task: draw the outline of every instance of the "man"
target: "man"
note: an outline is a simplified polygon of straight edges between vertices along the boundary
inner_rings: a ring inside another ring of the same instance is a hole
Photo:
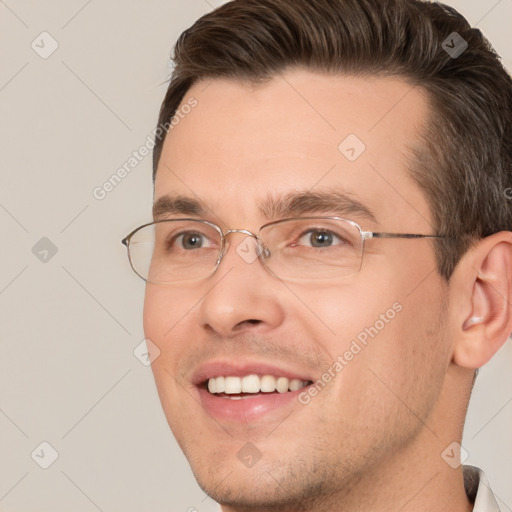
[[[234,0],[205,16],[181,35],[175,50],[176,67],[161,109],[154,155],[154,223],[137,229],[125,239],[133,269],[147,281],[143,329],[156,356],[152,366],[161,402],[170,426],[201,487],[227,512],[270,511],[492,511],[500,510],[480,469],[458,464],[464,420],[476,371],[498,351],[512,331],[512,214],[507,196],[512,168],[512,82],[487,41],[454,10],[440,4],[411,0]]]

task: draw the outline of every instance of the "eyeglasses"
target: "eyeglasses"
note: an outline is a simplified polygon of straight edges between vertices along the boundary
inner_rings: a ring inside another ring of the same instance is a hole
[[[317,280],[350,277],[358,273],[361,267],[365,241],[374,238],[404,238],[408,239],[431,238],[446,238],[442,235],[391,233],[363,231],[357,223],[337,217],[302,217],[271,222],[262,226],[257,235],[245,229],[230,229],[225,232],[217,225],[208,221],[187,218],[156,221],[140,226],[121,241],[127,248],[129,261],[136,274],[149,283],[158,284],[167,284],[185,281],[195,281],[209,277],[214,273],[228,249],[227,237],[235,232],[248,235],[235,251],[248,263],[259,260],[272,275],[285,280]]]

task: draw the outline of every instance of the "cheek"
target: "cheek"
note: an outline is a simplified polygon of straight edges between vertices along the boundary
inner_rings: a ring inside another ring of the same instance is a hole
[[[162,302],[158,297],[159,295],[154,288],[147,284],[145,292],[143,314],[143,325],[145,337],[152,340],[156,340],[160,338],[160,331],[162,330],[162,326],[165,319]]]
[[[176,381],[181,380],[178,363],[187,355],[187,351],[193,346],[194,335],[190,327],[191,318],[195,318],[194,300],[188,298],[187,294],[168,287],[155,285],[147,285],[145,294],[143,320],[145,338],[151,341],[158,348],[158,356],[151,365],[152,371],[160,398],[165,409],[167,404],[174,401],[179,394],[179,386]]]
[[[148,284],[146,288],[144,303],[143,321],[145,338],[150,340],[158,347],[159,355],[153,362],[151,366],[158,394],[167,420],[177,439],[180,443],[179,433],[187,426],[182,425],[185,416],[189,418],[200,413],[195,409],[197,405],[196,401],[187,402],[188,393],[183,393],[184,386],[179,370],[179,363],[192,345],[190,325],[191,318],[195,318],[194,305],[198,298],[193,299],[186,291],[168,287]],[[185,343],[177,340],[185,340]]]
[[[364,351],[356,376],[365,391],[364,402],[370,404],[384,416],[391,416],[396,413],[402,423],[410,426],[410,433],[421,426],[412,411],[421,418],[427,417],[439,396],[450,359],[450,347],[447,341],[443,323],[444,314],[443,303],[440,299],[439,291],[433,283],[423,283],[421,292],[399,291],[396,296],[400,311],[370,341]],[[436,298],[427,301],[426,297]]]
[[[360,386],[364,379],[366,388],[383,389],[384,384],[378,382],[378,376],[382,376],[384,383],[406,395],[413,391],[415,379],[428,380],[430,374],[445,370],[450,356],[443,329],[443,305],[440,296],[439,284],[434,276],[425,281],[418,289],[413,291],[415,280],[393,278],[388,275],[384,280],[382,274],[365,283],[360,280],[323,290],[318,289],[308,295],[308,303],[321,320],[316,320],[313,315],[309,315],[310,334],[315,332],[315,326],[328,326],[329,334],[321,338],[333,363],[342,355],[343,372],[343,385]]]
[[[190,322],[190,318],[195,316],[195,312],[194,308],[197,297],[195,299],[182,290],[164,286],[147,284],[146,289],[144,303],[143,322],[145,337],[152,340],[160,349],[163,353],[170,347],[174,345],[170,342],[175,334],[180,330],[185,323]]]
[[[294,289],[295,295],[302,299],[309,310],[306,316],[302,314],[296,316],[292,323],[301,320],[305,321],[312,334],[325,331],[324,342],[331,347],[331,355],[335,357],[350,347],[351,340],[358,339],[364,341],[370,339],[370,333],[379,332],[388,326],[398,314],[394,305],[397,301],[398,294],[388,287],[383,291],[357,281],[340,281],[338,285],[329,283],[323,287],[317,287],[307,290]],[[318,338],[314,335],[311,341]],[[385,322],[380,317],[384,317]]]

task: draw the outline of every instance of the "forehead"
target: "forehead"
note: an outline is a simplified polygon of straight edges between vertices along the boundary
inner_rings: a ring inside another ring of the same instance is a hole
[[[430,215],[424,195],[410,177],[411,147],[420,144],[418,136],[429,112],[426,97],[422,90],[398,78],[331,76],[300,70],[289,70],[264,83],[254,84],[219,79],[197,82],[185,95],[182,106],[193,98],[198,104],[194,109],[185,109],[166,137],[155,181],[155,201],[166,195],[187,197],[202,201],[216,215],[232,224],[259,222],[261,218],[261,203],[271,195],[275,197],[292,193],[341,191],[365,205],[376,214],[378,222],[387,228],[431,230]]]

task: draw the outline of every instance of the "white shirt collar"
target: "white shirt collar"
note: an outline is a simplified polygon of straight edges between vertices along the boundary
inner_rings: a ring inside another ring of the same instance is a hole
[[[483,471],[477,467],[468,465],[462,466],[464,478],[464,482],[466,493],[470,501],[474,502],[474,507],[473,512],[500,512],[500,509],[486,477]]]

